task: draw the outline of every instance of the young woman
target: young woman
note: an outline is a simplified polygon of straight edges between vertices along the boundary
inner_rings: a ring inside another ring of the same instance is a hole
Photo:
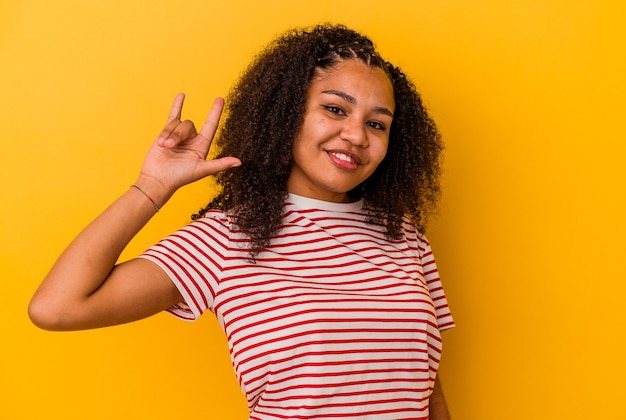
[[[236,374],[249,403],[250,419],[409,419],[449,419],[437,374],[441,350],[441,331],[454,325],[422,225],[437,201],[441,140],[415,89],[400,70],[382,59],[369,39],[342,26],[325,25],[286,33],[270,44],[254,61],[229,95],[226,118],[217,141],[221,151],[216,159],[206,160],[225,102],[218,97],[199,133],[191,121],[181,120],[184,95],[176,96],[166,125],[149,150],[136,183],[78,235],[54,265],[32,299],[28,312],[35,325],[49,330],[72,330],[102,327],[134,321],[164,310],[189,321],[209,309],[216,315],[227,337]],[[208,206],[192,217],[194,221],[131,260],[117,265],[118,257],[129,242],[179,187],[210,175],[216,175],[220,190]]]

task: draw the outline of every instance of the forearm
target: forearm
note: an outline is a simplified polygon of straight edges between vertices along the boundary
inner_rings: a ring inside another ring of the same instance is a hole
[[[143,163],[137,184],[141,189],[131,188],[126,192],[80,233],[59,258],[34,295],[29,307],[30,319],[41,328],[55,330],[70,330],[103,327],[141,319],[166,309],[179,302],[183,297],[165,272],[156,264],[145,259],[135,259],[116,265],[118,258],[130,241],[156,212],[156,208],[164,204],[176,190],[182,186],[241,164],[239,158],[227,157],[215,160],[206,160],[210,145],[217,128],[223,105],[223,99],[217,98],[199,134],[191,120],[180,121],[184,95],[179,93],[174,100],[165,126],[150,148]]]
[[[138,189],[130,188],[80,233],[61,255],[41,284],[34,296],[29,309],[31,316],[36,323],[38,318],[43,325],[50,319],[55,319],[65,312],[78,308],[103,284],[113,269],[121,253],[130,241],[150,219],[156,212],[152,203]],[[169,198],[164,194],[159,195],[153,187],[154,195],[163,203]],[[150,190],[146,186],[144,191]]]
[[[440,382],[437,376],[434,386],[433,391],[430,397],[429,404],[429,420],[450,420],[451,418],[448,410],[447,405]]]

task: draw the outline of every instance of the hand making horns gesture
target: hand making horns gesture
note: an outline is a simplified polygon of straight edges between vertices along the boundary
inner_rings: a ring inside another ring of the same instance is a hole
[[[137,258],[121,263],[116,262],[129,242],[179,187],[207,176],[241,164],[240,159],[229,157],[213,160],[205,160],[218,125],[224,102],[221,98],[216,99],[199,134],[190,120],[180,121],[184,95],[179,93],[172,104],[167,124],[152,145],[145,159],[136,184],[117,199],[79,234],[58,259],[34,295],[29,306],[29,314],[33,322],[41,328],[55,330],[69,330],[94,328],[125,323],[146,317],[166,309],[182,300],[181,294],[163,270],[149,260]]]
[[[181,92],[175,98],[170,110],[167,123],[151,147],[144,161],[137,184],[150,192],[160,205],[180,187],[224,170],[241,165],[241,161],[234,157],[225,157],[220,159],[206,160],[212,141],[217,130],[224,103],[223,98],[217,98],[214,102],[206,120],[198,134],[193,122],[189,120],[181,120],[182,110],[185,97]]]

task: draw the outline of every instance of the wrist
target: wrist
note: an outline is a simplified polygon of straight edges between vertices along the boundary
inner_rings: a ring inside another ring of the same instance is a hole
[[[164,206],[174,193],[164,186],[160,181],[148,176],[140,175],[136,181],[136,182],[130,186],[143,194],[148,202],[154,207],[157,212]]]
[[[158,212],[160,209],[159,205],[145,192],[142,188],[135,184],[134,184],[130,186],[133,188],[134,188],[146,197],[150,202],[153,206],[156,212]]]

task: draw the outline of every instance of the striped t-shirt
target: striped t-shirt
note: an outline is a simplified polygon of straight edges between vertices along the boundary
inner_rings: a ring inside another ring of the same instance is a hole
[[[428,418],[428,401],[437,372],[441,351],[440,331],[454,326],[428,241],[407,220],[403,226],[403,238],[391,241],[386,239],[384,226],[369,223],[360,203],[330,203],[289,194],[284,206],[283,227],[267,248],[251,263],[248,250],[249,240],[223,211],[211,211],[146,251],[142,256],[158,264],[174,282],[185,301],[169,310],[172,314],[191,321],[208,309],[215,313],[226,334],[235,372],[249,403],[250,419],[424,419]]]

